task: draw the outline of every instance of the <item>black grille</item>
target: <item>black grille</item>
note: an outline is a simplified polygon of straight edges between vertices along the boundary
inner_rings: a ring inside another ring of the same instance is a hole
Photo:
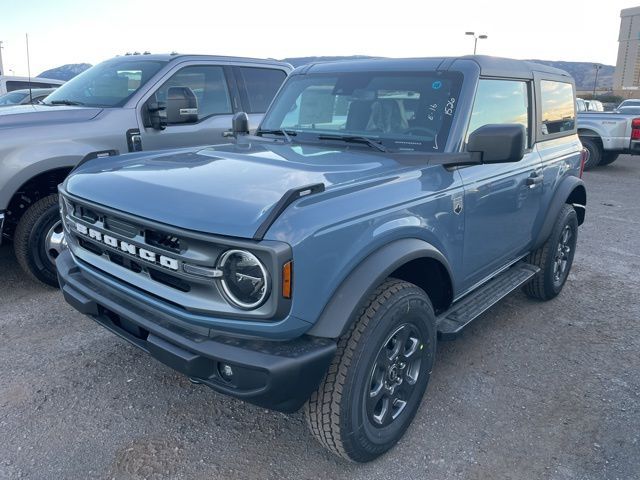
[[[180,239],[178,237],[159,231],[151,230],[147,229],[145,232],[145,240],[147,244],[163,249],[178,253],[182,251]]]
[[[126,268],[134,272],[139,273],[143,270],[140,264],[128,258],[110,251],[107,253],[110,261],[116,264]]]
[[[152,268],[148,268],[148,272],[151,278],[157,282],[162,283],[168,286],[182,291],[187,292],[191,290],[190,284],[178,278],[163,272]]]
[[[102,248],[95,244],[80,237],[76,237],[78,238],[79,245],[87,250],[88,250],[97,255],[101,255],[105,252]]]

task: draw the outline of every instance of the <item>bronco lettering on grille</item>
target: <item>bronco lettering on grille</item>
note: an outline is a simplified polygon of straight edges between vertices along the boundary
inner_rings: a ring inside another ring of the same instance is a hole
[[[134,256],[151,263],[158,264],[163,267],[176,271],[180,268],[177,260],[136,246],[137,245],[123,241],[94,229],[87,227],[81,223],[76,223],[75,228],[77,232],[92,239],[103,243],[124,253]]]

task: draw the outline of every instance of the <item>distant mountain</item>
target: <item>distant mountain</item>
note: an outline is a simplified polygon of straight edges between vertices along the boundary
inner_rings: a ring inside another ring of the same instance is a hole
[[[589,90],[593,88],[595,76],[595,72],[594,63],[588,62],[553,61],[539,60],[530,60],[532,61],[564,70],[568,72],[575,80],[578,90]],[[92,66],[86,63],[65,65],[40,73],[40,77],[64,80],[68,80]],[[375,58],[369,56],[356,55],[352,56],[320,56],[298,57],[286,58],[282,60],[289,63],[296,67],[315,62],[323,62],[360,59]],[[598,74],[598,89],[604,88],[609,89],[613,87],[613,76],[615,67],[608,65],[603,65]]]
[[[544,61],[546,60],[530,60],[530,61],[565,70],[575,79],[577,90],[590,90],[594,88],[595,72],[594,63],[590,62]],[[613,86],[613,78],[615,67],[608,65],[603,65],[598,74],[598,89],[611,89]]]
[[[544,60],[529,60],[549,66],[565,70],[575,79],[576,85],[578,90],[589,90],[593,88],[595,76],[595,72],[594,63],[590,62],[549,61]],[[295,67],[314,62],[334,61],[373,58],[366,56],[337,56],[333,57],[300,57],[282,59]],[[598,89],[611,89],[613,85],[614,66],[604,65],[598,74]]]
[[[58,67],[42,72],[37,76],[44,78],[55,79],[67,81],[91,67],[93,65],[86,63],[81,63],[79,64],[69,64]]]

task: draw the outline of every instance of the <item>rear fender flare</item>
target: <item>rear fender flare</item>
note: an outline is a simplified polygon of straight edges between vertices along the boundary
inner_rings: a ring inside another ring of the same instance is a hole
[[[571,203],[576,208],[580,225],[584,222],[586,211],[586,191],[583,180],[577,177],[566,177],[557,189],[551,201],[541,228],[534,244],[534,250],[540,247],[547,239],[551,233],[562,206],[567,203]],[[568,201],[572,195],[580,199],[579,202]]]

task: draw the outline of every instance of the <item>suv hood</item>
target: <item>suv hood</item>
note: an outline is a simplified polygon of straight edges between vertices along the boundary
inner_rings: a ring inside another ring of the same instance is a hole
[[[0,110],[0,128],[17,127],[24,125],[32,126],[36,125],[81,122],[87,121],[96,117],[103,110],[100,108],[71,106],[21,105],[3,107]]]
[[[368,184],[392,173],[396,175],[402,166],[395,160],[384,155],[361,149],[340,150],[298,145],[258,143],[250,145],[228,145],[197,150],[189,149],[151,154],[144,153],[96,159],[82,164],[66,180],[64,188],[72,195],[137,216],[162,223],[195,231],[246,238],[251,238],[274,206],[288,190],[322,182],[327,190],[349,184]]]

